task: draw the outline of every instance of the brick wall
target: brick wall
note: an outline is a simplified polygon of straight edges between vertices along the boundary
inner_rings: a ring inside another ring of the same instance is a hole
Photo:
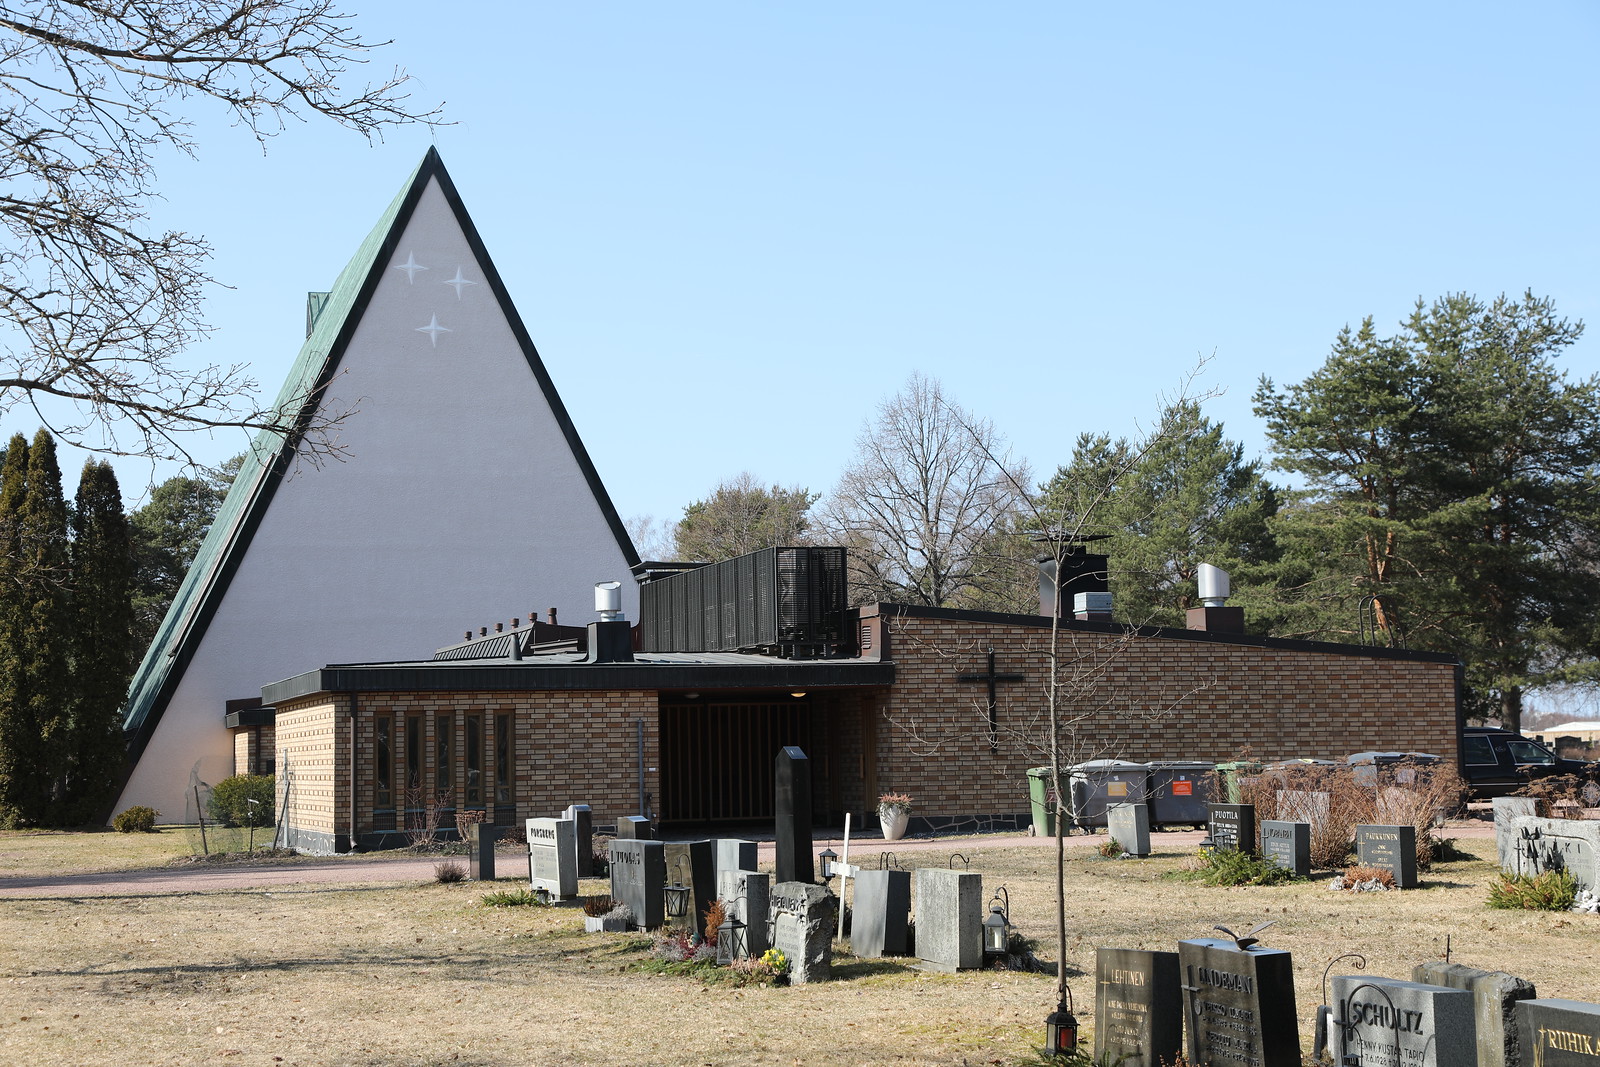
[[[273,725],[238,727],[233,730],[234,760],[233,773],[237,775],[248,774],[269,774],[274,772],[275,758],[275,730]]]
[[[278,783],[277,791],[283,810],[279,815],[287,830],[287,845],[312,852],[331,852],[346,849],[350,816],[348,775],[340,773],[340,739],[348,737],[350,697],[343,694],[325,694],[299,702],[291,702],[278,708],[275,720]]]

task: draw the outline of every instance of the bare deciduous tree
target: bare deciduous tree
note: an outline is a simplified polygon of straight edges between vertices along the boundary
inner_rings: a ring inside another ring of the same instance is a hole
[[[177,357],[207,331],[201,307],[210,250],[203,238],[180,232],[155,232],[147,208],[156,191],[155,160],[168,149],[194,155],[193,124],[183,111],[194,98],[210,98],[225,117],[263,141],[281,131],[288,119],[321,115],[371,138],[393,123],[437,122],[438,111],[408,108],[403,70],[351,91],[345,76],[375,45],[364,42],[330,0],[144,0],[140,3],[100,4],[76,0],[21,0],[0,6],[0,207],[0,321],[0,412],[49,397],[64,401],[38,413],[60,438],[105,453],[188,458],[175,433],[220,427],[290,431],[302,398],[291,398],[282,411],[253,403],[254,383],[241,365],[181,366]]]

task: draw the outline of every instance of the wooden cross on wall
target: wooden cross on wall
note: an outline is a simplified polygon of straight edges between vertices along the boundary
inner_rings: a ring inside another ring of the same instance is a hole
[[[1024,675],[1020,673],[996,673],[996,653],[992,646],[987,651],[987,670],[983,673],[959,674],[956,680],[961,683],[986,683],[987,687],[986,713],[987,717],[991,750],[998,751],[998,726],[996,702],[996,685],[1000,682],[1016,682],[1024,680]]]

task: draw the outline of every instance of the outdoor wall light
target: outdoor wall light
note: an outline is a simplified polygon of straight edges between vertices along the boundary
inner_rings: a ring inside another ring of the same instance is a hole
[[[983,922],[983,942],[985,955],[995,957],[1007,954],[1011,927],[1008,916],[1009,910],[1009,895],[1006,887],[1001,886],[990,900],[990,914]]]
[[[801,690],[803,691],[791,691],[791,697],[798,699],[803,698],[807,695],[807,691]]]
[[[664,906],[665,916],[671,926],[674,919],[683,920],[687,918],[689,910],[690,887],[683,883],[683,862],[681,856],[674,865],[674,871],[677,881],[664,887]]]
[[[826,849],[818,855],[820,877],[824,884],[833,878],[835,862],[840,858],[830,849]]]
[[[1057,1009],[1046,1018],[1047,1046],[1043,1051],[1049,1056],[1069,1055],[1077,1051],[1079,1027],[1078,1021],[1072,1012],[1072,1003],[1070,987],[1064,987],[1065,999],[1058,1001]]]

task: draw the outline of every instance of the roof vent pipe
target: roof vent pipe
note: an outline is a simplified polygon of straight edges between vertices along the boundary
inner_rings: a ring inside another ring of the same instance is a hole
[[[1201,563],[1198,569],[1198,596],[1205,607],[1224,607],[1231,592],[1230,576],[1227,572],[1209,564]]]
[[[595,608],[602,622],[619,621],[624,618],[621,609],[621,583],[616,581],[597,582],[594,588],[595,596]]]

